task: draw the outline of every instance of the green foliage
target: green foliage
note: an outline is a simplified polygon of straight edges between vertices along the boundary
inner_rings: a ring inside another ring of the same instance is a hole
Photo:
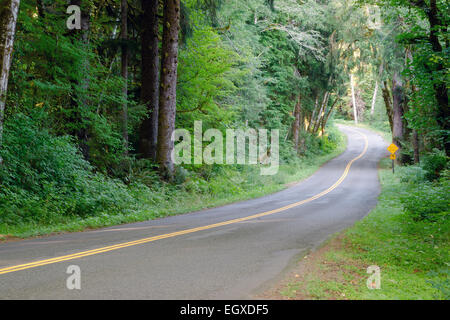
[[[444,151],[442,151],[435,149],[434,152],[426,154],[423,158],[422,163],[422,167],[426,172],[425,176],[427,180],[431,181],[435,180],[439,178],[441,173],[444,169],[448,168],[448,164],[449,160]]]
[[[2,156],[5,160],[5,165],[1,167],[2,171],[2,183],[7,186],[26,189],[33,192],[39,192],[42,188],[42,186],[53,181],[61,186],[64,186],[72,183],[75,177],[91,169],[90,164],[81,158],[76,148],[71,142],[69,137],[56,137],[52,135],[46,130],[39,127],[36,121],[20,113],[9,119],[5,128],[4,145],[1,151]]]
[[[0,235],[26,236],[63,231],[80,231],[87,227],[93,228],[140,221],[198,210],[205,208],[260,196],[283,189],[289,183],[303,179],[315,172],[322,164],[339,154],[345,149],[344,139],[340,139],[339,145],[330,153],[303,158],[292,163],[280,165],[279,174],[272,176],[260,176],[259,166],[200,166],[192,171],[178,166],[176,177],[178,184],[166,184],[153,169],[154,164],[147,160],[136,160],[133,164],[128,187],[121,182],[82,169],[79,173],[74,162],[83,161],[72,144],[66,140],[66,147],[75,151],[75,159],[65,159],[66,165],[58,170],[80,174],[80,178],[76,177],[64,185],[59,184],[50,177],[42,188],[37,187],[38,193],[25,191],[23,186],[10,187],[2,182],[0,196]],[[12,140],[11,136],[20,135],[22,119],[17,125],[17,129],[7,128],[8,141]],[[24,125],[33,127],[33,121],[29,119]],[[55,138],[45,133],[48,139],[67,139],[65,138]],[[17,157],[16,161],[20,162],[21,157]],[[38,140],[45,140],[41,136]]]
[[[407,189],[407,193],[403,193],[401,200],[406,214],[410,216],[415,221],[420,221],[424,220],[441,223],[443,219],[448,219],[450,214],[449,206],[450,200],[450,184],[437,184],[435,185],[424,183],[415,187],[411,187]]]
[[[407,184],[414,185],[418,185],[423,183],[426,182],[426,175],[429,173],[420,166],[405,166],[407,167],[402,167],[400,170],[400,181]]]
[[[90,164],[83,159],[69,137],[57,137],[52,135],[45,129],[39,127],[34,120],[22,114],[18,114],[9,120],[5,128],[4,137],[4,145],[1,151],[4,163],[0,171],[0,212],[0,224],[13,225],[28,223],[48,224],[60,222],[65,217],[83,217],[97,215],[106,212],[110,215],[127,212],[135,205],[134,200],[127,188],[122,182],[109,179],[98,173],[94,173]]]
[[[437,271],[433,271],[429,273],[429,277],[434,279],[428,281],[432,286],[434,288],[440,291],[442,295],[445,300],[449,300],[450,298],[450,268],[443,268]]]
[[[184,0],[182,8],[182,29],[178,66],[176,127],[192,131],[194,120],[202,120],[205,128],[260,128],[280,130],[280,153],[282,169],[279,175],[270,178],[258,176],[256,167],[201,165],[178,167],[173,185],[161,181],[154,163],[146,159],[136,159],[135,149],[139,140],[138,129],[148,110],[141,103],[141,13],[138,3],[130,3],[128,41],[119,40],[119,6],[117,1],[89,1],[83,3],[83,10],[90,12],[89,32],[68,31],[65,24],[67,0],[46,1],[22,0],[20,9],[6,107],[4,144],[0,150],[6,164],[0,169],[0,224],[6,225],[62,223],[79,218],[87,225],[99,225],[109,219],[118,222],[164,215],[178,196],[227,199],[230,195],[237,199],[243,194],[263,192],[265,185],[280,185],[296,172],[333,153],[343,144],[341,135],[332,127],[327,127],[323,135],[305,127],[305,122],[313,122],[320,112],[320,103],[325,93],[331,94],[324,111],[335,101],[343,112],[348,111],[348,74],[354,73],[364,100],[369,99],[375,76],[363,77],[366,73],[374,73],[383,58],[391,62],[388,72],[401,69],[404,55],[400,47],[390,45],[395,35],[399,44],[428,32],[422,14],[409,19],[418,25],[405,33],[405,26],[386,22],[379,30],[369,27],[367,12],[350,1],[240,0],[215,1],[205,0]],[[447,66],[447,51],[437,54],[427,44],[420,42],[413,53],[414,59],[409,69],[411,84],[420,87],[420,91],[407,91],[412,104],[406,116],[411,126],[440,146],[443,136],[435,95],[435,86],[446,80],[446,73],[438,65]],[[437,180],[447,165],[447,159],[439,151],[423,158],[423,166],[404,178],[410,185],[423,180]],[[424,203],[435,204],[440,211],[444,184],[435,182],[411,193],[414,204],[427,192],[433,193]],[[300,146],[297,153],[292,144],[293,110],[300,96],[301,102]],[[128,95],[124,96],[120,57],[123,44],[129,51],[129,68]],[[411,215],[436,220],[439,212],[431,212],[418,204],[409,206]],[[122,135],[122,110],[125,103],[128,109],[129,150],[125,150]],[[370,120],[381,128],[388,128],[388,121],[378,113]],[[137,213],[139,207],[149,209],[146,214]],[[377,105],[377,112],[385,111]]]
[[[102,35],[102,31],[111,31],[110,21],[104,17],[92,20],[90,25],[91,31],[88,45],[83,41],[80,32],[68,32],[66,25],[66,1],[57,0],[52,4],[46,3],[43,13],[38,12],[35,1],[26,0],[21,2],[16,37],[13,63],[11,69],[6,114],[6,118],[19,112],[30,116],[38,110],[45,114],[45,126],[52,134],[73,136],[77,145],[85,144],[89,152],[89,161],[96,169],[114,176],[123,178],[122,165],[124,158],[120,115],[123,103],[127,103],[128,107],[129,131],[132,138],[146,111],[144,107],[139,105],[136,96],[136,83],[130,82],[128,100],[122,96],[123,80],[120,75],[120,59],[117,60],[118,46],[111,46],[107,35]]]
[[[450,202],[450,179],[448,179],[448,170],[444,171],[442,178],[439,181],[429,182],[436,179],[435,173],[436,163],[441,163],[435,157],[439,158],[436,154],[432,154],[421,166],[414,166],[404,167],[399,169],[400,179],[403,183],[404,189],[401,193],[400,200],[403,206],[404,210],[408,217],[415,221],[424,221],[444,223],[444,225],[450,216],[450,212],[449,208]],[[441,155],[445,161],[445,155]]]
[[[414,129],[427,141],[425,148],[427,152],[434,148],[445,149],[448,155],[449,149],[449,140],[448,89],[449,79],[448,75],[449,59],[448,32],[448,1],[439,0],[434,1],[382,0],[368,1],[362,1],[358,2],[371,5],[376,4],[380,10],[382,25],[375,33],[377,58],[386,65],[383,80],[389,80],[395,71],[403,73],[403,82],[408,84],[404,87],[408,106],[405,110],[405,118],[409,128]]]
[[[321,141],[321,148],[322,152],[327,153],[331,152],[333,150],[340,144],[342,139],[342,135],[338,132],[336,128],[333,128],[328,131],[329,133],[322,138]]]
[[[147,159],[136,159],[135,148],[139,140],[138,129],[148,110],[140,103],[141,71],[141,13],[139,5],[130,4],[127,42],[120,41],[119,2],[83,1],[83,12],[89,12],[89,32],[66,29],[67,0],[45,1],[23,0],[20,8],[7,98],[5,140],[1,150],[5,163],[1,170],[0,205],[2,209],[1,222],[7,226],[35,223],[44,225],[78,219],[89,225],[105,220],[124,221],[119,216],[127,214],[134,217],[136,206],[146,207],[172,199],[181,194],[226,198],[228,194],[237,197],[249,190],[262,190],[260,186],[280,183],[289,176],[282,173],[272,179],[257,177],[258,168],[239,166],[224,167],[201,165],[178,167],[174,184],[165,184],[158,175],[156,165]],[[329,55],[327,40],[337,25],[335,21],[329,21],[334,9],[313,0],[301,4],[288,0],[277,2],[231,0],[227,1],[185,0],[181,9],[182,25],[178,67],[176,127],[192,130],[194,120],[203,120],[204,129],[253,128],[280,129],[282,165],[289,171],[334,153],[341,143],[334,132],[326,132],[324,137],[302,131],[300,159],[289,137],[293,120],[292,111],[297,96],[301,94],[305,116],[313,111],[316,93],[336,89],[338,80],[327,81],[331,75],[336,79],[342,68],[337,55]],[[127,97],[123,95],[124,82],[121,76],[121,48],[125,44],[129,52],[128,72],[129,76]],[[125,150],[122,135],[122,110],[125,103],[128,109],[129,150]]]
[[[224,127],[232,120],[234,113],[238,106],[231,105],[225,98],[234,94],[236,88],[234,84],[241,71],[235,67],[238,61],[238,56],[228,46],[223,43],[218,34],[208,27],[199,27],[194,30],[192,37],[187,40],[186,47],[181,50],[179,58],[179,74],[177,94],[177,109],[178,113],[177,124],[180,128],[188,128],[193,126],[194,120],[203,120],[206,125],[217,127],[217,123]]]
[[[421,182],[402,183],[389,169],[385,169],[380,172],[382,191],[377,208],[366,218],[349,231],[352,257],[362,257],[371,263],[380,266],[382,273],[382,290],[371,290],[372,294],[366,293],[364,298],[377,299],[444,299],[439,291],[433,288],[445,281],[445,270],[448,270],[448,246],[450,223],[448,216],[449,191],[448,186],[440,185],[428,185],[424,188]],[[436,204],[441,211],[447,211],[447,218],[440,214],[431,212]],[[414,217],[418,217],[422,214],[428,215],[427,219],[410,219]],[[409,192],[415,193],[411,198],[407,199]],[[404,177],[404,171],[403,167],[399,176]],[[435,189],[425,191],[426,187]],[[414,212],[413,217],[408,212]],[[433,217],[437,220],[428,219]]]

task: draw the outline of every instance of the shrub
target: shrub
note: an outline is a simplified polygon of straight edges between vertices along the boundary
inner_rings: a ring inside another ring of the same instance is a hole
[[[76,182],[79,178],[83,179],[86,174],[91,170],[90,164],[83,159],[69,137],[57,137],[53,136],[46,130],[40,129],[32,119],[22,114],[18,114],[8,121],[4,131],[4,141],[0,152],[4,160],[4,164],[0,169],[0,181],[3,186],[22,189],[42,195],[45,185],[52,183],[57,187],[75,187]]]
[[[428,277],[433,277],[438,279],[440,280],[428,280],[428,281],[432,286],[434,288],[438,290],[442,295],[444,299],[449,300],[450,298],[450,267],[445,267],[447,268],[441,268],[440,270],[436,271],[432,271],[428,273]]]
[[[416,221],[421,221],[425,220],[433,222],[439,221],[442,219],[448,219],[450,211],[449,209],[450,199],[450,184],[448,183],[433,184],[429,183],[423,183],[423,184],[410,187],[401,195],[400,199],[403,205],[404,210],[406,214]]]
[[[400,167],[398,171],[400,176],[400,181],[404,183],[412,184],[416,184],[423,183],[426,181],[426,177],[427,171],[422,168],[422,167],[413,165],[415,166],[412,166]]]
[[[438,179],[440,176],[441,171],[443,171],[447,166],[448,159],[444,151],[442,151],[435,149],[433,152],[428,154],[423,157],[422,168],[427,171],[425,176],[427,180],[432,181]]]
[[[22,114],[17,114],[7,122],[4,132],[4,144],[0,151],[5,163],[0,169],[0,224],[15,225],[23,223],[41,223],[45,224],[61,222],[65,217],[72,216],[86,217],[105,212],[109,214],[123,213],[137,207],[137,203],[127,188],[121,181],[111,179],[99,173],[94,173],[88,162],[83,159],[76,147],[68,137],[57,137],[38,127],[33,119]]]

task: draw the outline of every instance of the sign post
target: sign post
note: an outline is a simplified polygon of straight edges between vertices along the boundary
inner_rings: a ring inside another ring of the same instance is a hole
[[[392,161],[392,166],[393,174],[395,174],[395,164],[396,154],[395,154],[398,150],[399,148],[393,143],[386,149],[391,153],[390,158]]]
[[[394,170],[395,166],[395,162],[396,156],[395,154],[391,154],[390,157],[390,158],[392,161],[392,168],[394,174],[395,172],[395,168]]]

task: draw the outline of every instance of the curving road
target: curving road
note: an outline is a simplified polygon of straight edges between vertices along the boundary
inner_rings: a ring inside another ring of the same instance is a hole
[[[368,130],[343,126],[339,127],[348,137],[348,146],[345,152],[325,165],[308,179],[285,190],[265,197],[183,215],[92,231],[0,244],[0,299],[246,299],[261,291],[277,279],[290,264],[309,251],[314,249],[331,235],[349,226],[366,215],[376,204],[379,191],[377,168],[379,160],[387,155],[386,144],[381,137]],[[81,271],[81,290],[70,290],[66,289],[67,269],[71,265],[78,265]]]

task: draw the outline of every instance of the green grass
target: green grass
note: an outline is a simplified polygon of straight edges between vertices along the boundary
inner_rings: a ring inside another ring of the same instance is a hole
[[[415,300],[450,299],[450,225],[448,216],[439,222],[415,221],[405,213],[402,202],[410,196],[406,183],[401,177],[413,169],[407,167],[398,169],[396,173],[392,173],[390,159],[384,159],[380,162],[379,175],[382,190],[376,208],[366,217],[344,232],[334,236],[325,246],[325,250],[310,267],[313,271],[303,277],[301,281],[291,281],[279,294],[289,298],[299,297],[314,299],[375,299],[392,300],[396,299]],[[368,289],[366,283],[369,275],[366,271],[371,264],[381,268],[381,290]],[[361,123],[356,126],[377,132],[387,141],[392,141],[391,133],[386,131],[387,122],[376,121],[372,123]],[[338,119],[334,123],[354,126],[354,122]],[[423,203],[431,203],[427,197]]]
[[[405,187],[401,181],[398,174],[394,175],[390,169],[390,163],[389,159],[383,159],[380,165],[379,175],[382,191],[376,208],[366,217],[344,232],[343,236],[334,239],[339,245],[325,251],[316,266],[317,272],[308,275],[302,283],[290,283],[289,286],[303,291],[309,297],[313,299],[390,299],[413,300],[450,299],[449,277],[450,255],[449,237],[450,233],[450,226],[447,219],[444,223],[418,222],[414,221],[404,213],[400,199]],[[372,265],[380,266],[381,272],[381,289],[371,290],[367,288],[366,283],[369,276],[366,272],[366,268]],[[293,298],[292,290],[285,289],[281,294]]]
[[[432,282],[439,283],[444,283],[447,279],[445,270],[450,262],[449,232],[449,224],[436,224],[424,222],[414,222],[404,214],[399,198],[404,187],[397,176],[393,175],[389,168],[389,161],[383,161],[380,176],[382,191],[378,205],[371,214],[346,232],[345,243],[350,249],[341,253],[344,257],[348,255],[351,259],[361,260],[367,265],[377,265],[381,268],[382,290],[372,290],[357,288],[351,288],[343,291],[348,298],[363,299],[438,299],[449,298],[444,291],[440,291],[433,287]]]
[[[162,184],[152,189],[134,189],[135,206],[123,214],[110,214],[103,212],[90,217],[69,216],[55,215],[50,217],[46,223],[23,223],[15,225],[0,224],[0,240],[13,237],[24,238],[62,232],[73,232],[122,224],[150,220],[219,206],[235,202],[263,196],[285,189],[289,183],[300,181],[310,176],[325,163],[343,152],[346,147],[346,140],[343,134],[334,133],[339,137],[336,148],[329,153],[304,158],[291,164],[280,165],[278,174],[271,176],[261,176],[257,167],[246,166],[240,170],[225,167],[221,173],[207,182],[194,176],[188,179],[180,186],[175,186]]]
[[[287,297],[290,298],[294,298],[299,290],[300,290],[300,285],[297,283],[291,283],[287,285],[281,292],[282,295]]]

